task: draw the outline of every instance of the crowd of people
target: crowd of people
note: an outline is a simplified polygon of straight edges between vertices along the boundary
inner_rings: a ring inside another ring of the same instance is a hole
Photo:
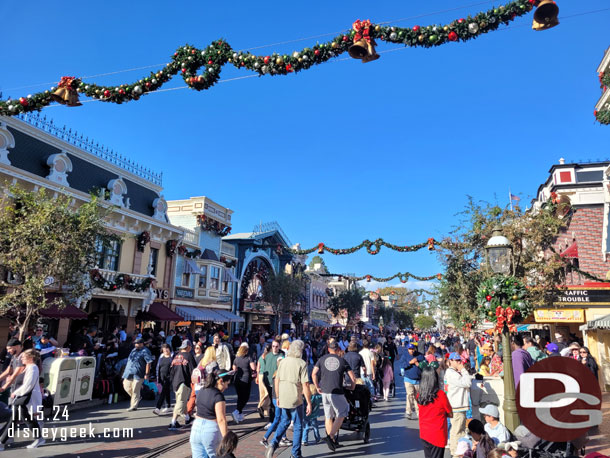
[[[293,457],[302,457],[302,446],[324,441],[331,452],[341,447],[338,434],[351,409],[346,396],[360,384],[373,404],[388,402],[393,395],[396,381],[402,379],[405,389],[405,418],[418,421],[425,458],[441,458],[448,446],[453,457],[489,457],[516,456],[522,447],[518,439],[518,431],[509,431],[500,421],[499,405],[486,404],[474,416],[471,387],[484,376],[503,376],[502,348],[497,337],[473,333],[469,335],[405,332],[391,333],[325,330],[300,336],[292,332],[275,335],[263,330],[229,336],[219,327],[191,331],[187,328],[165,332],[145,329],[131,337],[123,326],[105,334],[89,327],[71,335],[66,343],[72,354],[94,356],[99,361],[99,377],[113,375],[121,380],[121,386],[129,400],[127,411],[137,411],[144,391],[156,396],[154,415],[171,414],[170,431],[182,430],[191,423],[190,441],[193,458],[232,456],[239,441],[228,425],[243,423],[253,384],[258,384],[259,398],[255,408],[260,417],[268,420],[261,443],[266,449],[266,457],[271,458],[280,446],[289,446]],[[44,401],[39,379],[44,362],[58,345],[57,341],[38,327],[22,342],[12,336],[0,358],[3,370],[0,376],[0,392],[10,393],[7,403],[22,409],[28,428],[42,427],[27,412],[35,411]],[[597,377],[599,369],[589,350],[568,336],[557,334],[552,342],[514,333],[511,344],[513,374],[517,385],[522,374],[535,362],[548,357],[565,357],[577,359]],[[225,393],[232,383],[237,396],[237,406],[227,415]],[[12,420],[6,419],[0,434],[1,449],[10,441],[6,431]],[[324,437],[320,435],[318,419],[324,414]],[[28,447],[39,447],[45,439],[38,439]]]

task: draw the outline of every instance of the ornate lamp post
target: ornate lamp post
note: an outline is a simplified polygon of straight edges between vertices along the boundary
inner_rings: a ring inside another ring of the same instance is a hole
[[[513,432],[520,424],[516,403],[515,387],[510,342],[510,333],[507,325],[505,322],[502,331],[503,364],[504,382],[504,422],[507,428]],[[512,259],[512,243],[503,235],[501,226],[497,225],[493,231],[493,235],[489,240],[486,246],[488,266],[495,274],[507,275],[511,273]],[[507,298],[502,297],[502,306],[505,307]]]

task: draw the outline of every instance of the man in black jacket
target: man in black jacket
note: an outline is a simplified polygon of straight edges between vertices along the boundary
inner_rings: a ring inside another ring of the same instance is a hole
[[[175,404],[171,423],[168,430],[179,430],[182,426],[177,422],[179,416],[184,416],[186,425],[191,421],[187,413],[187,403],[190,396],[191,388],[191,376],[193,370],[197,365],[191,352],[192,346],[190,340],[184,340],[179,348],[179,352],[173,358],[170,371],[170,376],[172,383],[172,387],[175,393]]]

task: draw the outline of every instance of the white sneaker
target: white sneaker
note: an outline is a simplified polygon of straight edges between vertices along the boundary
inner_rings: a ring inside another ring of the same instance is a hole
[[[171,409],[168,407],[164,407],[166,408],[161,409],[161,413],[164,414],[168,413],[168,411],[169,413]]]
[[[239,419],[239,412],[236,410],[234,410],[231,414],[235,423],[239,424],[240,420]]]
[[[37,439],[31,444],[26,447],[29,449],[33,449],[45,444],[46,440],[42,438],[38,438],[40,439]]]
[[[267,430],[271,427],[272,423],[268,423],[264,428],[264,430]]]
[[[245,418],[242,412],[240,415],[239,413],[239,421],[242,422],[243,422]]]
[[[161,413],[161,411],[157,408],[156,408],[151,412],[156,415],[160,415]]]
[[[288,428],[291,430],[293,430],[293,423],[291,422]]]

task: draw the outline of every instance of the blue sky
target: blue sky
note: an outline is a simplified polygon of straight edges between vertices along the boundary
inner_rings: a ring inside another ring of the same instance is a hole
[[[571,18],[567,16],[609,7],[607,0],[560,0],[560,26],[544,32],[531,31],[531,15],[518,19],[509,27],[465,43],[449,44],[433,49],[401,49],[367,65],[351,59],[338,59],[295,75],[232,80],[200,93],[187,89],[154,94],[124,105],[89,103],[80,108],[51,107],[44,114],[163,174],[166,199],[205,195],[234,210],[234,232],[250,231],[259,221],[278,221],[292,241],[310,247],[321,241],[335,247],[347,247],[380,237],[397,244],[411,244],[447,235],[469,196],[506,205],[509,187],[525,201],[532,197],[560,156],[570,160],[608,158],[608,128],[594,123],[593,110],[600,93],[596,70],[606,48],[610,11]],[[458,10],[395,23],[400,26],[441,24],[491,8],[494,2],[443,1],[333,2],[233,2],[229,8],[224,2],[125,2],[81,3],[64,7],[40,1],[25,2],[1,1],[0,14],[6,27],[0,28],[0,88],[6,96],[17,97],[48,88],[51,84],[21,89],[15,87],[58,81],[62,75],[87,76],[167,62],[176,48],[187,43],[202,48],[219,37],[242,49],[329,33],[321,42],[347,29],[356,18],[385,22],[471,5]],[[434,252],[395,253],[383,248],[377,257],[362,253],[345,256],[324,255],[331,271],[382,276],[408,271],[424,276],[441,271]],[[147,76],[149,69],[89,79],[104,84],[120,84]],[[257,54],[288,53],[315,44],[316,39],[259,49]],[[247,71],[224,67],[221,79],[250,75]],[[378,51],[398,49],[397,45],[380,44]],[[164,87],[184,86],[181,77]]]

